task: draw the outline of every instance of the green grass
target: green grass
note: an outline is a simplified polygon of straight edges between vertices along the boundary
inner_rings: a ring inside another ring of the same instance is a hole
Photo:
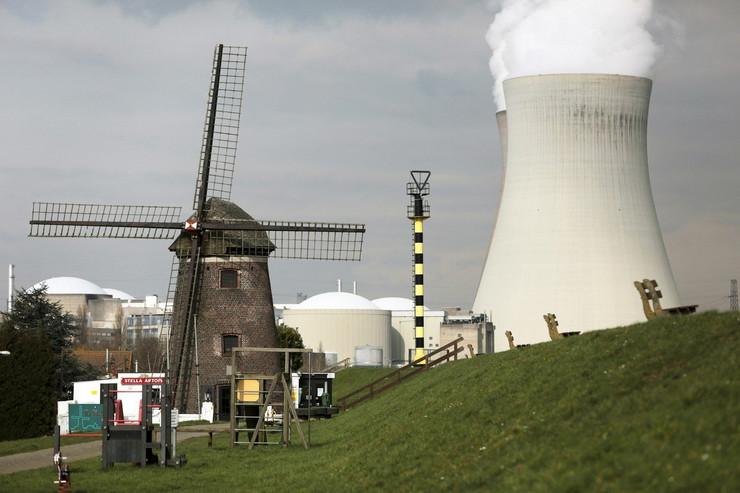
[[[369,383],[394,371],[392,368],[368,368],[356,367],[346,369],[336,373],[333,385],[333,400],[335,403],[341,398],[357,389]]]
[[[377,398],[326,421],[312,423],[312,448],[229,449],[226,434],[218,434],[213,450],[206,447],[206,439],[191,439],[177,448],[188,455],[189,463],[181,470],[119,466],[108,472],[100,471],[98,459],[72,463],[74,491],[200,491],[207,485],[222,491],[491,491],[552,492],[581,491],[650,492],[673,491],[740,492],[740,363],[740,315],[708,313],[688,317],[668,318],[628,327],[597,332],[509,352],[463,360],[432,369]],[[2,476],[2,488],[10,491],[52,491],[52,475],[47,469]]]
[[[21,453],[29,452],[46,449],[53,448],[54,444],[54,436],[44,436],[33,438],[5,441],[0,441],[0,456],[4,456]],[[62,437],[61,442],[62,446],[91,441],[100,440],[100,437]]]

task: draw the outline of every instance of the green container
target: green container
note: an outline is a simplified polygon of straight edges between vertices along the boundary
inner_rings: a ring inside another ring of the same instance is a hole
[[[97,433],[101,431],[102,425],[102,418],[103,412],[101,404],[71,404],[68,406],[69,412],[69,433]]]

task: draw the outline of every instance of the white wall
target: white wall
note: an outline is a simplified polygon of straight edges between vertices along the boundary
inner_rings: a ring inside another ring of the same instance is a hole
[[[354,350],[356,346],[368,345],[377,346],[383,348],[384,365],[388,365],[391,357],[390,348],[391,313],[387,310],[303,309],[284,309],[283,318],[285,324],[296,328],[301,335],[305,346],[313,348],[315,351],[336,352],[339,360],[346,358],[354,359]]]
[[[413,311],[394,311],[392,314],[392,332],[396,331],[401,337],[391,337],[392,346],[391,351],[393,361],[408,360],[408,350],[415,347],[415,320],[413,315]],[[440,326],[444,320],[444,312],[438,311],[428,311],[425,317],[425,348],[434,350],[440,346]]]

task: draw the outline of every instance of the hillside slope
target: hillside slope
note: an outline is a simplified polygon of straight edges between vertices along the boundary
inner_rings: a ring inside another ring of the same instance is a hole
[[[292,488],[296,491],[409,491],[413,490],[508,491],[740,491],[740,364],[740,314],[709,314],[663,319],[444,365],[332,420],[312,424],[312,448],[307,451],[298,448],[249,450],[228,448],[226,437],[220,437],[214,449],[206,449],[204,440],[194,440],[183,448],[191,461],[181,471],[139,470],[123,466],[104,474],[93,460],[73,465],[75,490],[140,491],[155,490],[196,491],[206,484],[219,486],[219,490]],[[49,471],[6,476],[10,490],[26,490],[49,484]]]

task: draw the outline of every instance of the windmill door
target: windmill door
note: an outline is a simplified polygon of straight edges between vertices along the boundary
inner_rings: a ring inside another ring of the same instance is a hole
[[[217,406],[216,413],[218,421],[228,421],[230,418],[230,385],[217,385]]]

